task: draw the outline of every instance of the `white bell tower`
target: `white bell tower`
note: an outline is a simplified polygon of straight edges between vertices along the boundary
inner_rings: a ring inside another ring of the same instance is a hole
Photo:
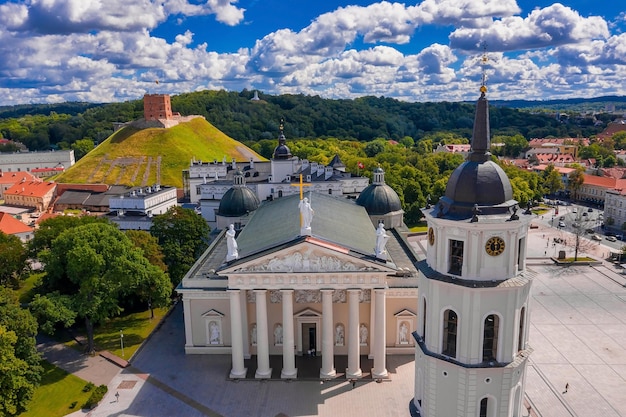
[[[487,90],[483,82],[476,110],[471,152],[466,161],[451,174],[444,196],[435,205],[424,210],[428,225],[427,260],[420,266],[417,331],[412,334],[416,340],[414,397],[410,404],[410,415],[424,417],[522,417],[526,363],[532,350],[527,344],[529,312],[528,308],[531,280],[525,272],[527,233],[531,215],[518,213],[518,203],[513,199],[510,181],[504,172],[495,162],[491,161],[488,104],[485,94]]]

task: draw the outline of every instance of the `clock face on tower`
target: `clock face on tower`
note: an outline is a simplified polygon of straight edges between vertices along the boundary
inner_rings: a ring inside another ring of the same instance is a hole
[[[431,226],[428,230],[428,241],[431,246],[434,245],[435,241],[435,236],[434,231],[432,227]]]
[[[492,256],[497,256],[501,254],[505,249],[505,243],[503,239],[499,237],[494,236],[489,239],[485,245],[485,249],[488,254]]]

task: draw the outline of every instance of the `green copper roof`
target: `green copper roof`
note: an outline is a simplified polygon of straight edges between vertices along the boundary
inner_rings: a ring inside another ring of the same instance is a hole
[[[367,255],[373,254],[376,238],[376,233],[365,209],[351,201],[316,193],[305,193],[311,203],[314,214],[311,224],[311,235],[315,237]],[[239,250],[239,259],[298,239],[300,235],[299,195],[295,194],[264,203],[255,211],[253,216],[237,238]]]

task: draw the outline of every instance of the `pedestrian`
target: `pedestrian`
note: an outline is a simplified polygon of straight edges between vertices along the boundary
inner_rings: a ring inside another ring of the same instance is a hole
[[[356,384],[356,380],[354,379],[352,379],[352,388],[354,389]]]
[[[563,392],[567,393],[569,388],[569,383],[566,383],[565,387],[565,391]]]
[[[116,392],[115,396],[116,398],[116,402],[119,402],[119,396],[120,396],[119,392]]]

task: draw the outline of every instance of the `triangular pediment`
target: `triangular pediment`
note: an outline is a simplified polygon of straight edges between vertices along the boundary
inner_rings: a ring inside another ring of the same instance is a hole
[[[398,318],[401,317],[416,317],[416,314],[411,311],[407,309],[404,309],[400,311],[397,313],[393,315]]]
[[[322,317],[322,314],[319,312],[310,308],[307,308],[299,312],[294,315],[295,318],[302,317]]]
[[[212,309],[202,314],[202,317],[209,318],[213,318],[217,317],[221,318],[224,317],[224,314],[216,310]]]
[[[248,262],[238,262],[223,269],[220,273],[318,273],[361,272],[386,273],[395,271],[395,269],[382,262],[367,258],[362,255],[353,253],[348,250],[326,242],[318,241],[312,240],[298,243],[292,246],[251,258]]]

